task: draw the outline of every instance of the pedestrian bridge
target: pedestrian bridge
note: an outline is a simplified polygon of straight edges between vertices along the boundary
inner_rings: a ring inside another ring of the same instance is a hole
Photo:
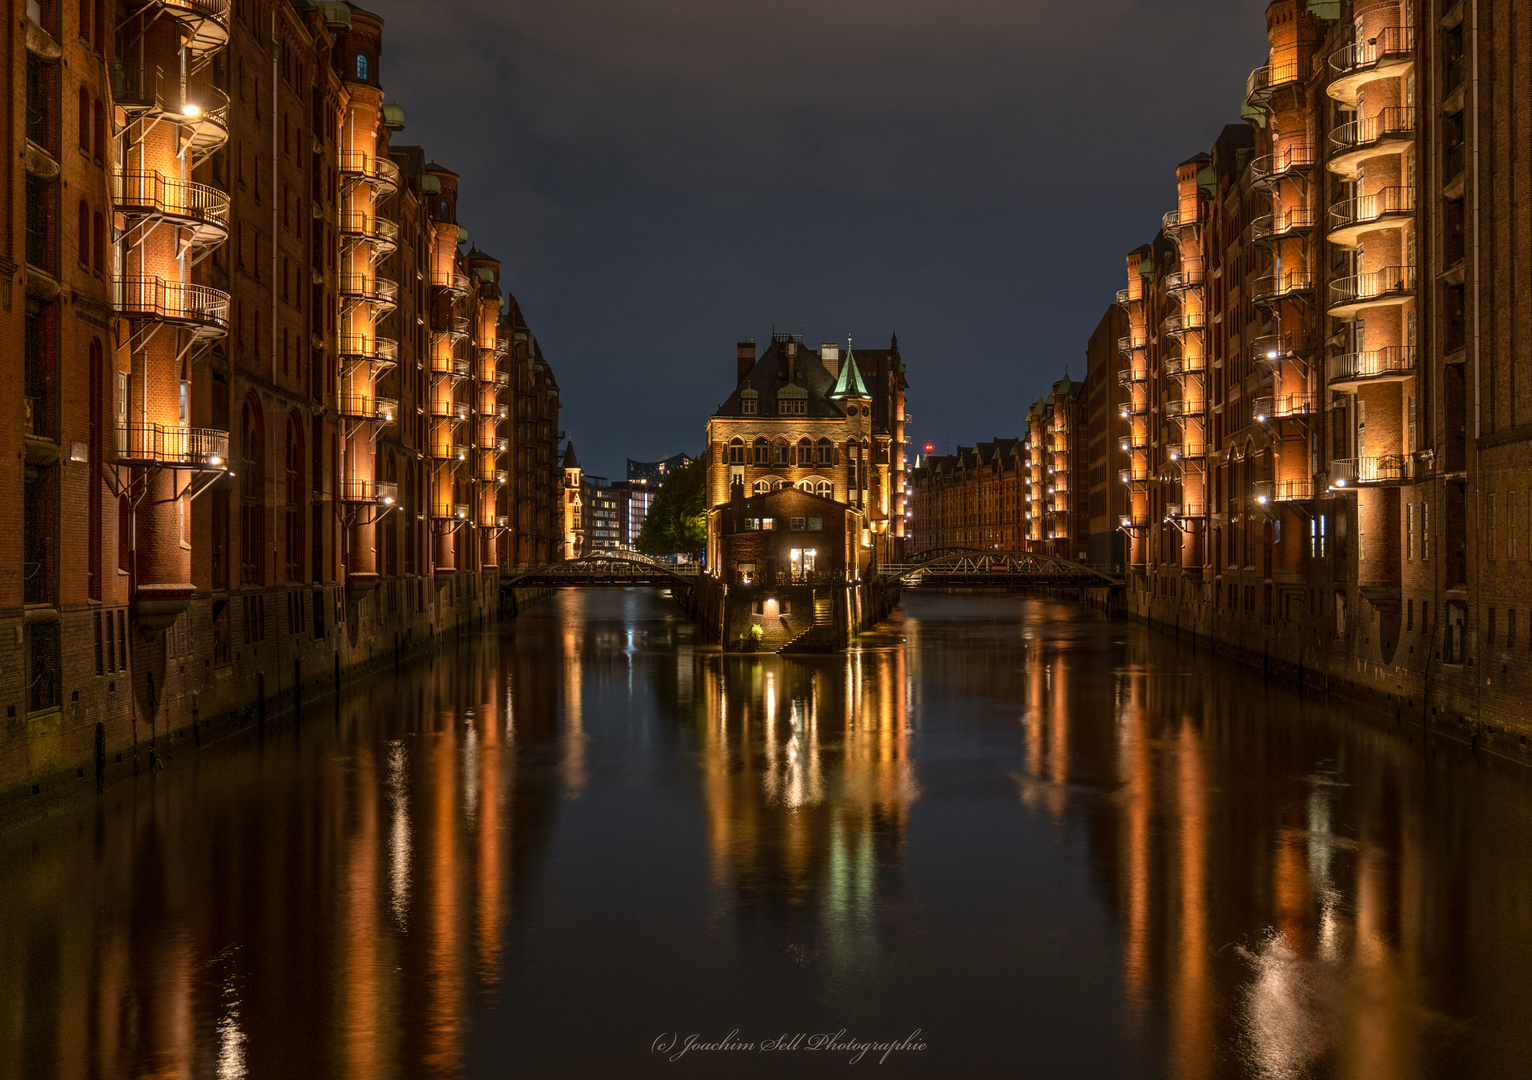
[[[1109,587],[1122,585],[1121,579],[1101,570],[1070,560],[1029,552],[983,551],[972,549],[944,549],[921,554],[912,563],[880,565],[878,574],[910,586],[969,588],[1077,587]]]
[[[673,564],[628,551],[608,550],[571,560],[520,568],[501,578],[501,588],[575,587],[629,587],[648,586],[669,588],[694,585],[701,571],[698,564]]]

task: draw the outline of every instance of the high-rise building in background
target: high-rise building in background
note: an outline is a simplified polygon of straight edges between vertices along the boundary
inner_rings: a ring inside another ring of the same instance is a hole
[[[290,700],[350,667],[496,609],[500,568],[556,557],[558,389],[494,258],[470,247],[458,212],[458,176],[398,140],[405,113],[383,99],[381,18],[349,3],[296,0],[33,0],[14,5],[10,158],[0,361],[15,387],[0,434],[0,495],[16,524],[11,545],[0,545],[0,618],[14,626],[16,644],[0,671],[8,724],[0,735],[0,793],[46,783],[94,763],[98,774],[192,723],[279,696]]]

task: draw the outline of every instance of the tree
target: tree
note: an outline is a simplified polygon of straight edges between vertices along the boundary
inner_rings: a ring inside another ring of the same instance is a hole
[[[706,515],[705,496],[707,477],[706,461],[698,460],[670,471],[665,478],[646,517],[636,545],[640,553],[657,557],[673,554],[683,554],[698,558],[703,554],[706,544]]]

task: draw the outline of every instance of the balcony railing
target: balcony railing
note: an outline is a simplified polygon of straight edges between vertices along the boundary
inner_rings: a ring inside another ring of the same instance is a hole
[[[1195,311],[1173,314],[1164,320],[1162,328],[1167,335],[1176,336],[1191,332],[1198,332],[1204,329],[1206,321],[1205,312]]]
[[[1133,530],[1146,528],[1150,522],[1147,513],[1139,513],[1135,512],[1119,516],[1119,528],[1123,530]]]
[[[338,497],[340,502],[351,504],[370,504],[377,503],[382,501],[373,481],[369,479],[340,479]]]
[[[1267,335],[1256,339],[1253,346],[1254,359],[1257,364],[1272,367],[1278,366],[1291,356],[1303,355],[1313,350],[1308,335],[1288,332],[1287,333]]]
[[[1345,278],[1332,282],[1330,302],[1332,307],[1413,296],[1416,285],[1416,268],[1412,266],[1390,266],[1378,270]]]
[[[207,286],[176,282],[157,277],[129,277],[117,279],[114,284],[115,305],[123,314],[133,318],[155,319],[189,325],[198,336],[219,337],[228,333],[230,294]]]
[[[393,423],[398,413],[398,402],[393,399],[363,395],[340,395],[337,400],[337,413],[347,419],[362,421],[372,421],[384,423]]]
[[[1165,286],[1168,291],[1175,293],[1201,286],[1204,281],[1203,265],[1201,259],[1182,259],[1181,269],[1167,274],[1165,278]]]
[[[223,47],[228,39],[230,0],[153,0],[161,7],[175,16],[176,20],[190,32],[185,46],[194,53],[211,51]]]
[[[1195,212],[1184,215],[1179,209],[1166,212],[1162,218],[1162,230],[1168,234],[1176,233],[1184,229],[1196,228],[1199,223]]]
[[[1410,186],[1390,186],[1375,194],[1341,202],[1330,208],[1330,230],[1336,230],[1375,223],[1389,217],[1414,214],[1415,206],[1415,189]]]
[[[396,283],[385,278],[360,274],[344,274],[340,276],[339,291],[343,298],[353,301],[367,302],[379,307],[392,308],[397,304],[398,287]]]
[[[229,198],[227,194],[209,185],[172,178],[158,172],[115,172],[112,176],[113,202],[118,209],[131,216],[156,217],[167,219],[192,228],[209,241],[225,239],[228,234]]]
[[[397,244],[399,233],[399,226],[394,222],[384,218],[357,213],[344,213],[339,216],[338,226],[341,234],[346,239],[370,242],[384,252],[393,250]]]
[[[1416,350],[1414,346],[1391,346],[1382,349],[1366,352],[1332,355],[1328,362],[1328,381],[1332,383],[1405,376],[1414,372],[1416,365]]]
[[[462,295],[470,291],[471,285],[468,275],[457,271],[433,270],[430,279],[431,287],[443,289],[454,294]]]
[[[499,388],[506,388],[510,386],[511,378],[509,372],[501,371],[495,373],[494,378],[495,385]]]
[[[1409,457],[1403,454],[1390,454],[1370,457],[1338,459],[1331,462],[1330,481],[1332,488],[1343,489],[1360,485],[1396,483],[1407,479],[1409,474]]]
[[[1315,212],[1307,208],[1292,208],[1257,218],[1251,222],[1251,239],[1258,242],[1278,239],[1313,230],[1317,223]]]
[[[1375,36],[1347,46],[1329,56],[1329,66],[1339,76],[1358,74],[1374,69],[1391,61],[1398,61],[1410,58],[1414,49],[1414,26],[1395,26],[1382,29]]]
[[[348,181],[372,184],[384,195],[397,191],[400,185],[400,174],[398,166],[389,158],[361,152],[344,152],[339,154],[339,167],[341,175]]]
[[[393,339],[363,335],[341,335],[339,339],[339,350],[341,355],[369,361],[393,364],[397,362],[398,350],[398,343]]]
[[[467,520],[471,511],[471,505],[467,503],[441,502],[432,504],[431,513],[432,518],[444,520]]]
[[[227,467],[228,433],[220,430],[151,424],[131,424],[117,426],[116,458],[120,463],[150,463],[191,468],[221,469]]]
[[[1402,138],[1413,134],[1416,122],[1414,107],[1393,106],[1384,109],[1371,118],[1353,121],[1336,127],[1331,133],[1332,157],[1372,146],[1391,138]]]
[[[1116,303],[1125,309],[1129,308],[1133,304],[1139,302],[1139,298],[1132,297],[1130,289],[1125,288],[1117,291],[1116,296]]]
[[[1302,68],[1296,58],[1284,60],[1255,69],[1247,78],[1247,88],[1246,101],[1253,104],[1261,103],[1277,90],[1285,86],[1297,85],[1302,76]]]
[[[201,78],[159,68],[126,66],[117,69],[113,80],[116,103],[131,115],[148,117],[177,125],[184,134],[185,146],[191,150],[193,158],[199,158],[225,144],[229,136],[229,99],[226,93],[212,83]]]
[[[1312,414],[1318,410],[1319,403],[1318,396],[1304,392],[1259,397],[1252,399],[1251,404],[1253,423],[1264,424],[1271,420]]]
[[[1278,301],[1286,297],[1311,291],[1313,287],[1313,276],[1306,270],[1291,270],[1278,274],[1267,275],[1257,279],[1252,285],[1251,291],[1253,300],[1258,303]]]
[[[1269,183],[1282,179],[1292,174],[1310,170],[1317,163],[1318,155],[1312,145],[1290,143],[1280,147],[1272,153],[1255,158],[1250,167],[1252,182],[1258,185]]]
[[[1313,484],[1311,479],[1295,479],[1279,481],[1258,481],[1253,484],[1253,497],[1259,505],[1307,501],[1313,498]]]
[[[1130,367],[1119,370],[1118,375],[1119,386],[1130,387],[1135,383],[1147,381],[1148,377],[1147,369],[1137,369]]]

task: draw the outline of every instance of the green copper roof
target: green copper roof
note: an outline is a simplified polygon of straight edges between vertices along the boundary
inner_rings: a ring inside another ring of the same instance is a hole
[[[867,399],[871,397],[866,388],[853,354],[848,345],[847,353],[836,383],[829,396],[832,400],[849,397]]]

